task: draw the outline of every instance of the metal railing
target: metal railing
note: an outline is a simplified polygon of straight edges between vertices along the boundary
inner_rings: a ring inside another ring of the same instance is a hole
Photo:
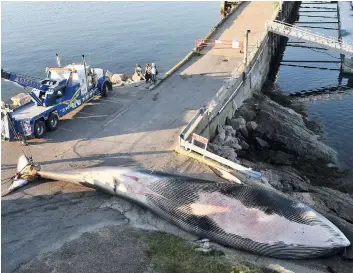
[[[265,26],[267,30],[280,35],[288,37],[296,38],[318,44],[326,48],[334,50],[340,53],[349,55],[353,55],[353,45],[346,42],[343,42],[335,38],[331,37],[327,37],[323,35],[318,33],[314,33],[311,31],[306,29],[300,28],[294,25],[289,24],[279,21],[276,20],[272,21],[268,21]]]

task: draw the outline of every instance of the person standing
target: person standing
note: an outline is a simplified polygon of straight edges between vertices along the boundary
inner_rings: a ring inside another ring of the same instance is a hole
[[[151,66],[150,64],[146,64],[145,72],[145,76],[146,84],[151,78]]]
[[[152,81],[155,85],[156,82],[156,76],[158,73],[155,63],[152,63],[151,71],[151,75]]]
[[[142,73],[142,69],[140,65],[138,64],[136,64],[135,68],[135,72],[139,77]]]
[[[142,73],[142,67],[138,64],[136,64],[135,68],[135,72],[133,76],[132,77],[133,81],[138,81],[145,80],[145,78],[143,74]]]

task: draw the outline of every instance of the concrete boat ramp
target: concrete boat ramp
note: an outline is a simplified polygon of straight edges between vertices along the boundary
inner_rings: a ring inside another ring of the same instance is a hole
[[[9,179],[14,173],[18,156],[29,149],[34,159],[47,170],[60,170],[95,166],[114,165],[137,166],[148,168],[180,172],[217,179],[207,167],[186,157],[172,153],[177,141],[177,136],[202,105],[207,105],[235,68],[243,63],[243,55],[237,50],[218,45],[211,49],[204,48],[200,56],[194,56],[153,90],[130,87],[113,89],[106,98],[90,102],[79,111],[61,122],[57,131],[46,135],[44,140],[31,140],[28,148],[16,143],[3,142],[1,147],[2,167],[2,189],[9,187]],[[194,237],[148,212],[126,201],[85,188],[61,182],[47,182],[42,184],[35,183],[13,194],[2,199],[2,272],[148,272],[143,246],[127,229],[134,227],[155,230],[162,230],[190,239]],[[246,30],[251,29],[248,48],[256,50],[256,41],[263,34],[265,22],[274,14],[274,2],[245,2],[226,19],[210,38],[224,40],[235,39],[242,40]],[[310,270],[312,262],[293,263],[266,258],[259,258],[258,263],[279,263],[296,272],[323,272],[323,265]],[[254,261],[258,257],[234,250],[233,254],[237,257]],[[136,255],[142,258],[140,262],[130,258]]]

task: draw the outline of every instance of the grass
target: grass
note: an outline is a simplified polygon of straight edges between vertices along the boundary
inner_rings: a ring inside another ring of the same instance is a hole
[[[156,272],[165,273],[246,273],[273,273],[273,270],[249,264],[242,263],[235,265],[231,263],[223,256],[219,256],[219,254],[207,256],[194,250],[194,246],[190,243],[176,236],[161,232],[155,232],[148,235],[145,239],[149,248],[149,254],[152,260],[153,265]]]

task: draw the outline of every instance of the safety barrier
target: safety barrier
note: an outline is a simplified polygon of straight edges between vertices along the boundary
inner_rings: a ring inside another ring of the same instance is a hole
[[[177,70],[191,58],[195,53],[195,48],[194,48],[180,61],[169,70],[166,72],[164,76],[161,80],[161,82],[165,80],[167,78]],[[232,9],[230,13],[225,17],[218,22],[203,39],[208,40],[215,32],[231,15],[241,6],[242,2],[243,1],[239,1],[238,5]]]
[[[205,47],[212,47],[216,45],[225,45],[226,47],[230,47],[235,49],[239,49],[241,54],[242,53],[244,52],[244,48],[243,41],[231,40],[220,40],[200,39],[196,39],[195,42],[195,47],[194,51],[198,53]]]

